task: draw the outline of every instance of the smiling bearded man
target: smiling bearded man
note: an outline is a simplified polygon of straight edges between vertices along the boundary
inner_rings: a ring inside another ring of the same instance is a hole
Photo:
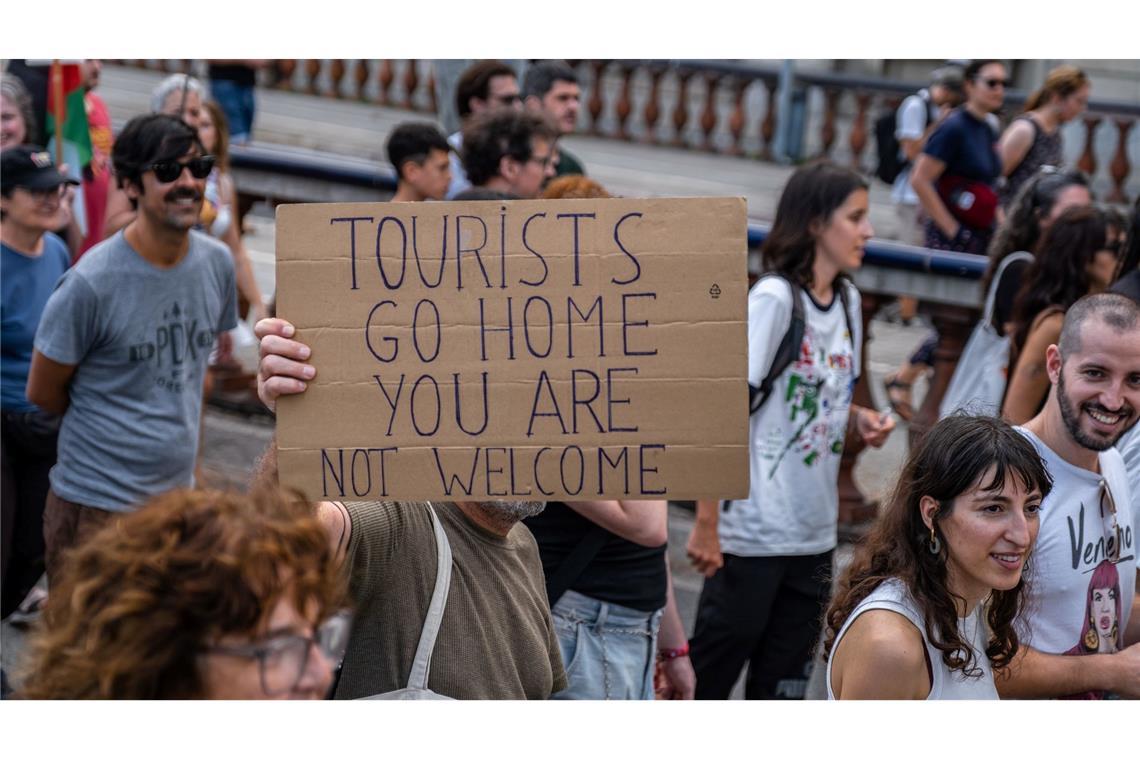
[[[1042,504],[1040,533],[1027,565],[1030,592],[1020,635],[1023,646],[1009,667],[996,680],[1002,697],[1059,697],[1103,698],[1107,692],[1133,698],[1140,696],[1140,603],[1136,595],[1137,576],[1136,541],[1140,534],[1140,513],[1132,494],[1139,484],[1129,482],[1122,457],[1113,446],[1136,422],[1140,405],[1140,305],[1125,296],[1107,293],[1084,297],[1067,310],[1059,344],[1047,348],[1046,364],[1052,387],[1044,409],[1020,430],[1033,442],[1054,480],[1054,487]],[[1121,618],[1103,634],[1097,620],[1089,620],[1091,594],[1115,595]],[[1102,577],[1115,577],[1116,587],[1104,590]],[[1114,641],[1100,642],[1100,635],[1114,636]]]
[[[233,262],[225,246],[191,229],[197,220],[213,158],[206,156],[193,128],[173,116],[149,115],[132,119],[117,137],[111,156],[118,181],[138,213],[132,223],[90,250],[62,279],[47,304],[36,335],[27,389],[28,400],[47,411],[62,415],[57,463],[50,473],[51,487],[45,509],[44,528],[49,585],[57,572],[62,551],[78,544],[109,519],[171,489],[193,486],[204,372],[215,337],[236,325],[236,288]]]

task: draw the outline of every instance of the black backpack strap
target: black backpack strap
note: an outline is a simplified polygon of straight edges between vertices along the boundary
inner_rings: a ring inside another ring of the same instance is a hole
[[[565,592],[577,581],[581,574],[602,548],[611,534],[598,524],[591,522],[590,528],[547,579],[546,584],[549,604],[552,608]]]
[[[853,350],[853,355],[860,355],[860,371],[862,367],[862,359],[861,346],[856,345],[856,332],[852,323],[847,290],[847,281],[844,279],[839,279],[836,283],[837,291],[852,344]],[[861,371],[854,374],[854,381],[857,383],[861,375]]]
[[[791,290],[792,302],[792,311],[790,324],[779,345],[767,374],[758,387],[750,385],[750,416],[761,408],[771,393],[775,383],[784,370],[794,362],[799,353],[802,344],[805,326],[804,308],[801,295],[802,287],[780,273],[767,273],[760,278],[778,277],[787,282]]]

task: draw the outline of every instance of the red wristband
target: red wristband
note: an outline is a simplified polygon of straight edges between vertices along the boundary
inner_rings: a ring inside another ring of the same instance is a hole
[[[689,642],[686,642],[682,647],[671,649],[659,649],[657,655],[659,660],[662,660],[666,661],[688,656],[690,652]]]

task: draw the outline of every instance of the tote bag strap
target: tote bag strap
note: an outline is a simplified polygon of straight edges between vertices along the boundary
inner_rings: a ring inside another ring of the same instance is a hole
[[[428,503],[428,510],[431,517],[437,548],[437,570],[435,586],[409,676],[408,689],[428,689],[431,659],[442,621],[444,609],[448,599],[452,565],[452,555],[449,543],[440,521],[433,507]]]

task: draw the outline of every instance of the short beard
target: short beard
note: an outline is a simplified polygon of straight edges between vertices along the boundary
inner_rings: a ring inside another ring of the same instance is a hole
[[[1081,446],[1089,450],[1097,452],[1105,451],[1113,447],[1117,442],[1130,428],[1126,428],[1110,440],[1102,437],[1095,437],[1086,433],[1081,429],[1079,419],[1079,410],[1075,409],[1065,389],[1063,368],[1059,375],[1056,390],[1061,417],[1072,439]]]
[[[546,502],[524,501],[487,501],[481,502],[482,506],[508,520],[517,521],[535,516],[542,512],[546,506]]]

